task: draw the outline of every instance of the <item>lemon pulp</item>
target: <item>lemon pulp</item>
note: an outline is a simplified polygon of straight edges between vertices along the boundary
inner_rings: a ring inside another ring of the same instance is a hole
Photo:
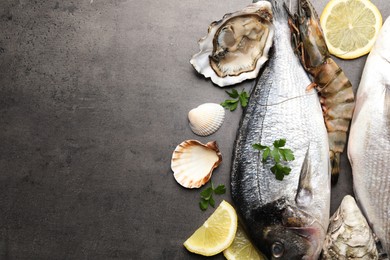
[[[224,255],[226,259],[231,260],[265,260],[265,257],[259,252],[258,252],[249,239],[245,232],[241,226],[242,225],[238,225],[237,232],[232,244],[226,249],[223,252]]]
[[[221,203],[210,217],[205,221],[203,225],[196,230],[194,234],[193,234],[184,242],[184,246],[191,252],[202,255],[206,256],[210,256],[218,254],[231,245],[235,236],[237,228],[237,215],[233,207],[226,201],[222,201]]]
[[[368,0],[330,0],[322,12],[320,20],[326,42],[330,53],[340,58],[347,59],[353,59],[367,54],[371,49],[374,44],[379,31],[382,25],[382,17],[377,7]]]

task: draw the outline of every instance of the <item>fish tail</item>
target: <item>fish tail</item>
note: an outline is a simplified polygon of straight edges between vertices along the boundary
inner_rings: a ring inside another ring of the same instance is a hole
[[[288,17],[287,11],[283,7],[284,1],[282,0],[265,0],[271,3],[272,7],[273,15],[277,20],[281,18],[287,19]],[[259,1],[261,0],[253,0],[253,4]]]

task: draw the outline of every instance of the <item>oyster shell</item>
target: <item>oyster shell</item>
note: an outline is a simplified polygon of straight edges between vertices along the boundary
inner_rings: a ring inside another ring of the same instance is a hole
[[[207,136],[212,134],[218,130],[222,124],[224,120],[225,114],[225,109],[221,105],[214,103],[205,103],[189,111],[188,115],[189,123],[190,127],[195,134],[202,136]]]
[[[198,188],[207,183],[211,176],[213,171],[222,161],[222,157],[217,145],[216,141],[210,142],[203,144],[196,140],[186,140],[177,146],[173,153],[171,163],[171,168],[174,173],[174,177],[177,182],[184,187],[189,188]]]
[[[339,208],[330,219],[330,223],[324,245],[321,259],[378,259],[378,252],[373,234],[365,218],[362,214],[352,196],[347,195],[343,199]]]
[[[203,38],[199,41],[200,52],[194,55],[190,62],[199,73],[203,74],[206,78],[210,78],[213,82],[221,87],[235,84],[245,80],[255,78],[258,74],[261,67],[268,58],[268,53],[271,46],[274,32],[274,28],[272,24],[272,10],[270,2],[266,1],[258,1],[239,11],[225,15],[222,20],[211,23],[208,29],[208,35]]]

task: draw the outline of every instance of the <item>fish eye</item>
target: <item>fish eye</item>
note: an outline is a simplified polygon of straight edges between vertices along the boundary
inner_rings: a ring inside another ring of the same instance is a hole
[[[273,257],[278,258],[282,257],[284,252],[284,245],[280,242],[275,242],[274,244],[273,242],[271,249],[272,249],[272,253]]]

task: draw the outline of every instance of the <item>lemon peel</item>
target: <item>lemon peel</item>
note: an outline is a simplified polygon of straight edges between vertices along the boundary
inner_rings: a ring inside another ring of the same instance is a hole
[[[222,201],[220,205],[216,209],[210,217],[204,222],[202,226],[197,229],[184,243],[184,245],[188,251],[198,254],[206,256],[210,256],[215,255],[221,252],[231,245],[234,239],[236,233],[238,221],[236,212],[232,206],[226,201]]]
[[[266,258],[258,251],[257,251],[255,247],[251,242],[245,232],[241,226],[242,225],[238,225],[237,232],[232,244],[226,249],[222,252],[227,260],[241,260],[245,259],[256,260],[265,260]]]
[[[328,48],[330,53],[342,59],[354,59],[369,53],[374,44],[382,24],[382,17],[380,12],[376,6],[369,0],[331,0],[325,7],[321,15],[320,22]]]

